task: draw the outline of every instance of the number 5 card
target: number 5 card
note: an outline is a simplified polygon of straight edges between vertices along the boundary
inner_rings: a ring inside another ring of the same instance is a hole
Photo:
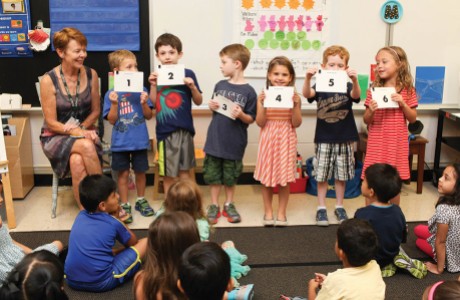
[[[116,71],[114,75],[114,91],[119,92],[134,92],[139,93],[143,92],[143,72],[134,72],[120,71]]]
[[[214,101],[215,99],[219,104],[219,108],[216,110],[215,111],[233,120],[235,120],[234,116],[233,118],[231,114],[237,104],[221,95],[217,95],[217,93],[214,97]]]
[[[265,94],[264,107],[269,108],[293,108],[293,103],[294,87],[278,86],[270,86],[266,91],[265,89]]]
[[[392,100],[391,99],[391,95],[395,93],[396,93],[396,91],[394,87],[375,87],[371,89],[372,97],[372,98],[377,102],[379,110],[381,108],[397,108],[399,107],[398,103]]]
[[[168,65],[158,65],[158,71],[157,69],[158,76],[157,83],[159,86],[178,85],[184,85],[185,71],[185,66],[182,64],[172,64]]]
[[[348,92],[347,91],[347,85],[348,77],[346,72],[341,70],[318,70],[318,73],[316,75],[316,91],[319,92],[344,93]]]

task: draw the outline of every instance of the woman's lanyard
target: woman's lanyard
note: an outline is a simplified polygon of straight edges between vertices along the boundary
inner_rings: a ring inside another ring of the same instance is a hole
[[[62,70],[62,63],[60,66],[60,75],[68,97],[68,101],[71,103],[72,113],[71,112],[72,117],[77,117],[78,106],[79,100],[80,78],[80,68],[78,71],[77,84],[76,89],[76,93],[75,98],[72,98]]]

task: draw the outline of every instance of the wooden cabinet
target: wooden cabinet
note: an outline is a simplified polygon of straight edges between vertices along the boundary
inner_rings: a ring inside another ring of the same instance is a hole
[[[32,152],[32,147],[29,118],[27,117],[15,117],[8,119],[8,124],[16,126],[16,136],[5,136],[5,143],[8,162],[8,167],[10,176],[12,195],[13,199],[20,199],[25,198],[28,193],[34,186],[34,176]]]

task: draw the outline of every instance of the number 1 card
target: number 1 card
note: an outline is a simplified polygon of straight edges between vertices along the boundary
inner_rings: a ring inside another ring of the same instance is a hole
[[[168,65],[158,65],[157,73],[158,73],[158,80],[157,84],[160,86],[177,85],[184,85],[185,71],[185,66],[182,64],[172,64]]]
[[[219,108],[216,110],[215,111],[233,120],[235,120],[235,119],[231,114],[237,104],[229,99],[224,97],[224,96],[215,94],[214,99],[215,100],[219,103]]]
[[[377,102],[379,110],[381,108],[397,108],[399,107],[398,103],[392,100],[391,99],[391,94],[397,93],[394,87],[375,87],[371,89],[372,97],[376,102]]]
[[[347,93],[347,85],[348,77],[346,72],[341,70],[318,70],[318,72],[316,75],[316,91],[319,92],[342,93]]]
[[[139,93],[143,92],[143,72],[134,72],[120,71],[116,71],[114,75],[114,91],[119,92],[134,92]]]
[[[278,86],[270,86],[266,91],[265,89],[265,94],[264,107],[269,108],[293,108],[293,103],[294,87]]]

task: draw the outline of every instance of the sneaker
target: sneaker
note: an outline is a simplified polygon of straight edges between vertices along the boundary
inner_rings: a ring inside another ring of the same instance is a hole
[[[421,261],[420,260],[412,259],[403,251],[400,251],[398,255],[394,258],[394,264],[398,267],[404,269],[408,271],[416,278],[420,279],[424,278],[427,274],[427,268],[425,264]]]
[[[237,223],[241,222],[241,217],[239,213],[238,213],[234,204],[232,203],[227,203],[229,204],[225,204],[224,207],[222,214],[227,218],[228,222],[233,223]]]
[[[381,274],[383,278],[391,277],[391,276],[395,275],[397,267],[392,263],[391,263],[381,269]]]
[[[228,293],[228,300],[249,300],[253,299],[254,295],[254,285],[252,284],[248,284],[234,289]]]
[[[126,224],[129,224],[133,222],[133,218],[131,212],[131,205],[129,203],[125,203],[121,205],[120,205],[122,209],[126,212],[129,217],[122,221]]]
[[[208,206],[207,211],[207,218],[210,224],[215,224],[217,223],[219,218],[221,215],[219,206],[215,205],[216,204],[212,204]]]
[[[142,216],[146,217],[151,216],[153,216],[155,212],[154,212],[153,208],[149,205],[148,201],[144,198],[140,198],[142,199],[138,199],[135,204],[135,209],[140,212]]]
[[[320,209],[318,210],[317,211],[316,218],[316,222],[317,226],[327,226],[329,225],[327,213],[326,209]]]
[[[344,221],[348,219],[348,217],[345,209],[341,207],[335,209],[334,213],[340,225],[343,221]]]

